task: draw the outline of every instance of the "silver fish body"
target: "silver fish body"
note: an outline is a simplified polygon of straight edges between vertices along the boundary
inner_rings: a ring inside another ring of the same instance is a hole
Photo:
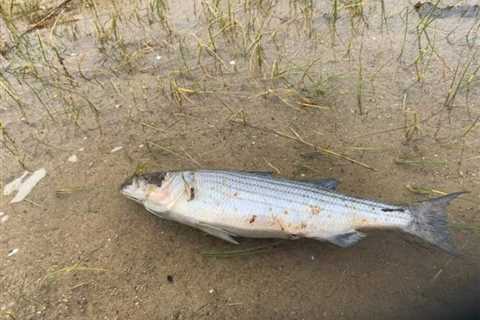
[[[310,238],[330,242],[342,247],[347,247],[355,243],[365,236],[359,229],[399,229],[416,235],[433,244],[450,251],[452,247],[448,237],[445,210],[449,202],[461,193],[457,193],[408,206],[399,206],[346,196],[335,191],[327,181],[318,183],[289,180],[262,173],[210,170],[197,170],[147,174],[130,178],[122,185],[121,192],[126,196],[144,205],[147,210],[162,218],[173,220],[199,229],[230,242],[237,243],[234,237],[273,238]]]

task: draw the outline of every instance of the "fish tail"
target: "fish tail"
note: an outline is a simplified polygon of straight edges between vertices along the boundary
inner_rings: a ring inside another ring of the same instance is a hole
[[[408,206],[413,218],[412,222],[404,228],[405,232],[412,234],[452,254],[455,254],[455,248],[449,236],[448,227],[447,207],[450,202],[465,192],[456,192],[440,197],[413,204]]]

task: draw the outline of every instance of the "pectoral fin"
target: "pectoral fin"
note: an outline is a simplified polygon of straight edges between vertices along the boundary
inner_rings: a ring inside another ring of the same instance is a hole
[[[160,210],[153,208],[147,204],[143,206],[147,211],[158,217],[162,219],[165,219],[170,220],[168,217],[168,212],[166,211]]]
[[[233,236],[236,236],[235,235],[221,228],[203,223],[199,223],[197,227],[198,228],[203,231],[211,235],[224,240],[231,243],[235,244],[239,244],[239,242],[234,239]]]
[[[343,248],[349,247],[355,244],[367,235],[364,235],[366,234],[353,230],[352,231],[334,236],[328,239],[329,242]]]

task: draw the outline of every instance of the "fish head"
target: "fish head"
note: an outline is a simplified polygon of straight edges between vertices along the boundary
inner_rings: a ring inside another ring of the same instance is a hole
[[[157,172],[153,173],[149,173],[140,175],[135,174],[127,179],[125,181],[121,186],[120,191],[123,195],[130,199],[140,203],[144,203],[149,197],[152,193],[164,189],[166,182],[167,173],[163,172]]]
[[[185,188],[183,186],[183,175],[180,175],[174,172],[156,172],[139,175],[134,175],[127,179],[121,186],[120,191],[123,195],[132,200],[144,205],[147,210],[160,216],[164,217],[164,214],[169,211],[185,192],[184,193]]]

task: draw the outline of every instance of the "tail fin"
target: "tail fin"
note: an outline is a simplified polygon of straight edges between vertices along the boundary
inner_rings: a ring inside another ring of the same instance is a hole
[[[414,220],[403,230],[409,233],[419,237],[428,242],[450,253],[455,253],[455,249],[453,244],[450,240],[448,230],[448,222],[446,208],[450,202],[465,192],[456,192],[437,198],[413,204],[409,208]]]

